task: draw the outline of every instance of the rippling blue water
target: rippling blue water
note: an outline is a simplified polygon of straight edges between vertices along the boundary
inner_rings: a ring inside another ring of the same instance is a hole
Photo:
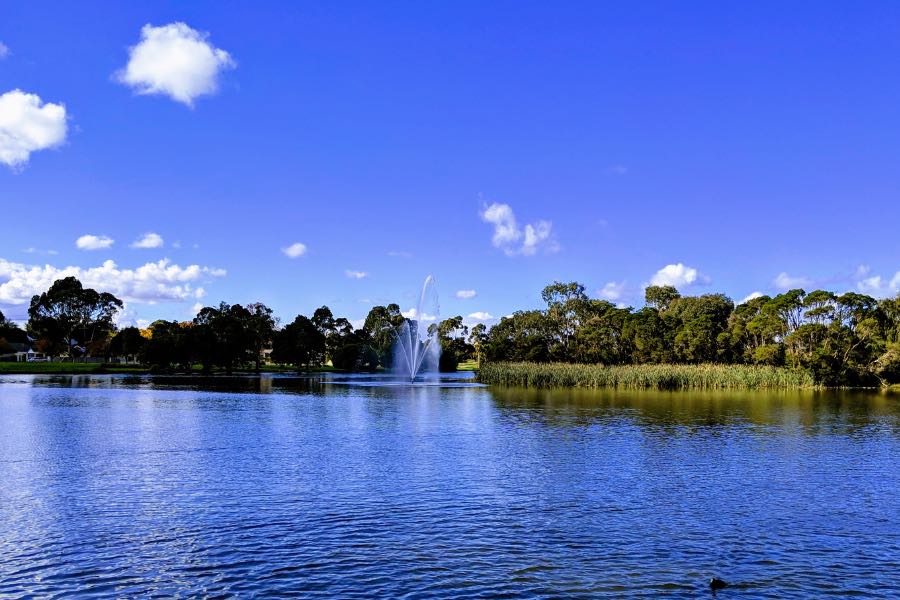
[[[464,598],[489,597],[709,597],[708,578],[716,574],[731,584],[718,598],[813,597],[851,593],[863,597],[900,597],[900,399],[892,395],[839,393],[717,394],[498,390],[472,386],[370,386],[366,380],[343,382],[289,378],[194,380],[170,378],[8,376],[0,378],[0,596],[108,595],[113,596],[272,596]]]

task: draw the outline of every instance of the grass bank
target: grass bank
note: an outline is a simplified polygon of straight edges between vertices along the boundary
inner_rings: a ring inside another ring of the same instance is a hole
[[[702,364],[698,365],[630,365],[614,366],[553,363],[521,363],[499,362],[482,364],[478,372],[478,380],[485,384],[542,388],[563,387],[649,389],[769,389],[812,388],[816,386],[811,376],[805,372],[767,366]]]
[[[58,362],[0,362],[0,374],[82,374],[105,373],[141,373],[146,372],[147,368],[137,365],[106,365],[98,363]]]

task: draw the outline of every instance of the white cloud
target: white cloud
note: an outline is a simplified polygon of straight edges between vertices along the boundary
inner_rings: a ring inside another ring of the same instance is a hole
[[[11,304],[22,304],[29,301],[33,295],[46,291],[55,280],[69,276],[75,276],[87,287],[109,292],[126,301],[135,302],[181,301],[198,297],[206,292],[201,288],[193,286],[197,282],[223,276],[227,273],[222,269],[190,265],[183,267],[170,263],[168,259],[147,263],[135,269],[120,269],[113,260],[107,260],[99,267],[86,268],[71,266],[60,268],[49,265],[29,265],[0,260],[0,303]]]
[[[363,279],[368,277],[368,273],[361,271],[350,270],[346,270],[345,273],[346,277],[353,279]]]
[[[890,280],[879,275],[876,275],[862,279],[857,282],[857,288],[859,292],[872,296],[881,297],[893,296],[900,292],[900,272],[898,270]]]
[[[402,258],[412,258],[412,253],[404,251],[399,251],[394,250],[386,252],[389,257]]]
[[[191,315],[192,317],[196,317],[199,312],[204,308],[204,304],[199,302],[196,302],[191,308]]]
[[[57,255],[58,251],[51,249],[41,249],[34,247],[28,247],[23,250],[24,253],[30,254],[53,255]]]
[[[2,42],[0,42],[0,61],[8,56],[9,56],[10,52],[9,48]]]
[[[700,275],[697,269],[687,266],[681,263],[667,265],[656,272],[651,279],[651,285],[658,286],[670,285],[676,287],[689,286],[704,280]]]
[[[738,305],[747,303],[752,300],[763,296],[763,293],[759,291],[754,291],[741,300]]]
[[[305,244],[297,242],[281,249],[283,253],[290,258],[297,258],[302,256],[306,254],[307,248]]]
[[[488,312],[484,311],[475,311],[477,312],[470,313],[467,318],[474,321],[486,321],[493,320],[495,317]]]
[[[458,290],[455,295],[457,299],[469,299],[474,298],[477,294],[476,290],[471,289],[467,290]]]
[[[164,240],[158,233],[148,232],[131,244],[130,247],[133,248],[146,249],[159,248],[164,245]]]
[[[139,94],[164,94],[188,106],[192,106],[198,96],[214,94],[218,88],[218,79],[221,72],[236,66],[228,52],[214,47],[207,40],[208,34],[193,29],[184,23],[176,22],[158,27],[147,24],[141,29],[141,41],[129,49],[129,60],[125,68],[117,72],[115,76],[118,81],[133,88]]]
[[[421,316],[418,316],[417,309],[415,308],[411,308],[406,311],[401,311],[401,315],[408,319],[416,320],[426,322],[433,322],[437,320],[437,316],[426,313],[423,312]]]
[[[114,244],[114,240],[107,236],[100,236],[88,234],[80,237],[76,240],[76,248],[83,250],[96,250],[109,248]]]
[[[777,289],[786,290],[806,287],[812,284],[813,282],[810,278],[803,276],[790,276],[787,272],[782,272],[773,280],[773,284]]]
[[[67,129],[65,105],[43,102],[39,96],[16,89],[0,95],[0,161],[14,169],[20,169],[27,163],[32,152],[55,147],[65,142]]]
[[[541,219],[533,224],[527,224],[521,229],[511,208],[508,204],[494,203],[485,208],[480,215],[483,221],[494,225],[492,244],[503,251],[507,256],[524,255],[529,256],[535,254],[539,248],[544,247],[549,251],[554,251],[558,248],[551,242],[552,222]]]
[[[598,290],[597,295],[602,298],[614,302],[622,298],[625,290],[625,282],[617,282],[613,281],[605,284],[602,289]]]

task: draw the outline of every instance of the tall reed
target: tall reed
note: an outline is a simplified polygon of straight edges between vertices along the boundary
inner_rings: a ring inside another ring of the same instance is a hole
[[[697,365],[669,364],[651,364],[614,366],[553,363],[498,362],[482,364],[478,370],[477,380],[486,384],[545,388],[554,387],[578,387],[593,388],[606,387],[640,389],[767,389],[812,388],[816,386],[812,376],[803,371],[766,366],[701,364]]]

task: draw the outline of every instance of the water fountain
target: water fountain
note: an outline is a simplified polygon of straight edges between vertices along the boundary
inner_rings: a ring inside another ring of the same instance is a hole
[[[427,376],[436,375],[439,369],[440,345],[437,327],[439,321],[439,306],[434,277],[430,275],[424,281],[418,303],[413,312],[397,329],[393,352],[393,372],[397,377],[412,382],[420,375]]]

